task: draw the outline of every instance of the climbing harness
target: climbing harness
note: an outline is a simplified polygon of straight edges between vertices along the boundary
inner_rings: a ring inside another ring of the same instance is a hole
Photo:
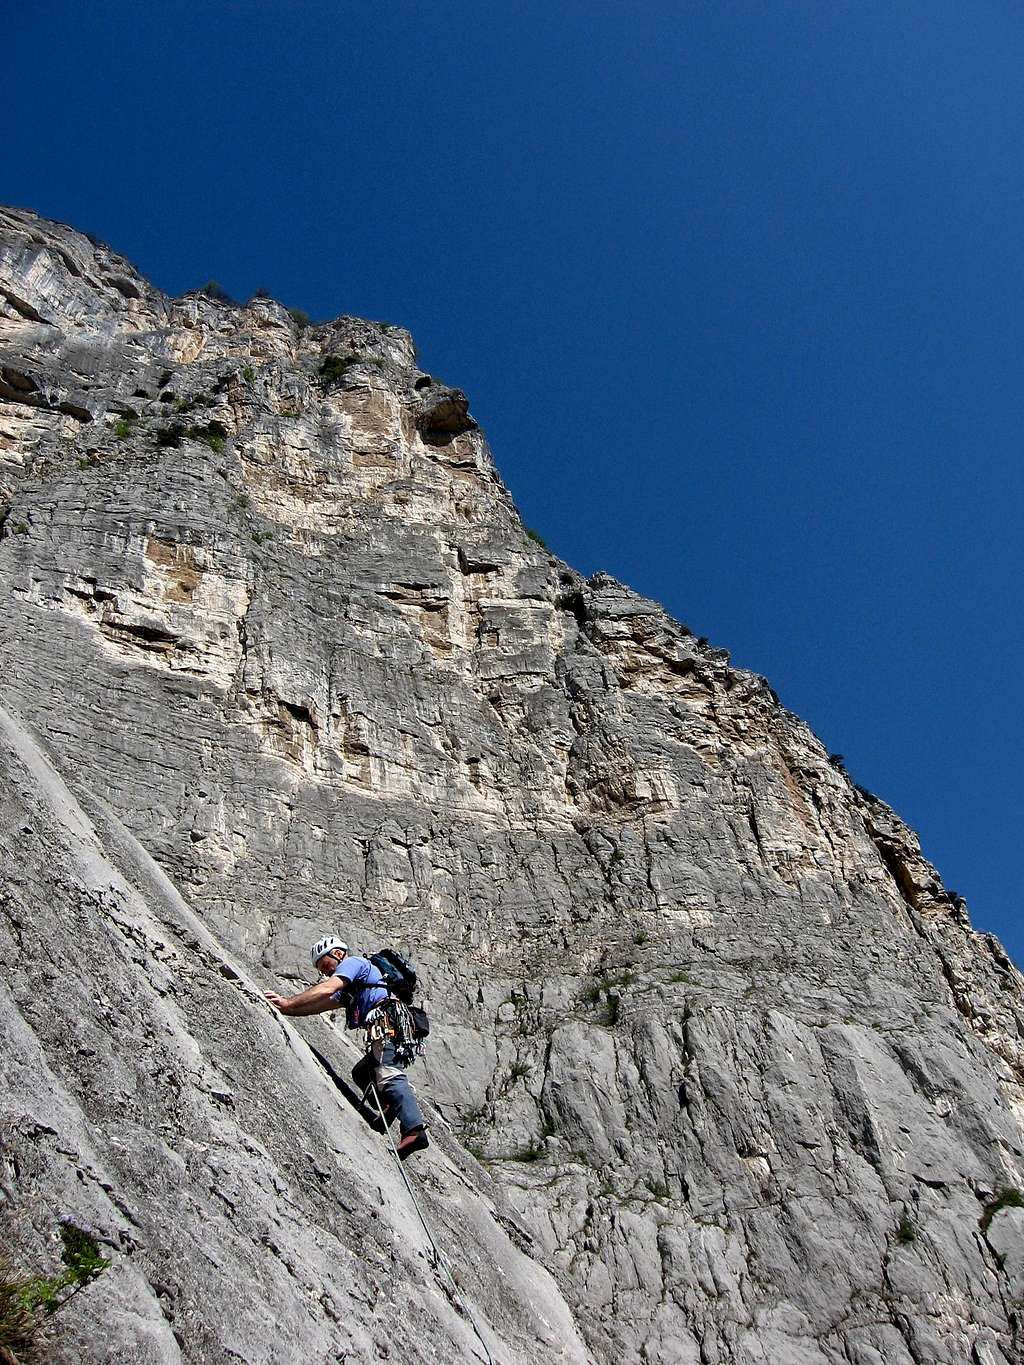
[[[466,1316],[482,1346],[488,1365],[494,1365],[493,1357],[474,1317],[461,1294],[451,1266],[440,1250],[417,1199],[404,1164],[401,1160],[383,1108],[379,1092],[376,1083],[372,1082],[363,1093],[363,1104],[368,1091],[372,1090],[376,1106],[407,1190],[434,1254],[434,1268],[442,1268],[450,1281],[455,1303]]]
[[[371,1051],[375,1043],[380,1043],[382,1047],[391,1044],[394,1048],[396,1064],[409,1067],[422,1049],[409,1008],[400,1000],[388,999],[372,1007],[366,1017],[367,1051]]]

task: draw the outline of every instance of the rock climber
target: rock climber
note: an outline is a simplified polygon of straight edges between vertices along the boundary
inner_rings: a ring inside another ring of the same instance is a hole
[[[399,1001],[392,999],[383,975],[369,959],[349,953],[347,944],[332,936],[316,941],[311,950],[311,959],[322,980],[291,997],[266,992],[267,1001],[282,1014],[294,1016],[312,1015],[345,1006],[347,1028],[365,1028],[367,1051],[353,1069],[353,1078],[363,1091],[374,1085],[387,1123],[399,1120],[400,1136],[396,1149],[401,1160],[429,1145],[424,1118],[404,1069],[412,1058],[401,1046],[396,1012],[404,1008]]]

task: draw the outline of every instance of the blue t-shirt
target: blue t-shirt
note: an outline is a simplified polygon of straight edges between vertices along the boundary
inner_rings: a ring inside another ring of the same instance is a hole
[[[355,1027],[361,1024],[371,1008],[390,997],[381,972],[368,959],[358,956],[348,955],[336,968],[333,975],[353,984],[358,988],[351,993],[352,1004],[348,1014],[348,1027]]]

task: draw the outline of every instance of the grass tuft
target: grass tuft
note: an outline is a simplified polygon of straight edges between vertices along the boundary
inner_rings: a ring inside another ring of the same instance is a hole
[[[509,1156],[505,1159],[516,1162],[527,1164],[531,1164],[540,1160],[544,1153],[542,1145],[534,1140],[528,1146],[517,1153]]]
[[[41,1347],[39,1337],[42,1321],[42,1313],[26,1304],[26,1286],[32,1282],[14,1273],[4,1260],[0,1257],[0,1361],[14,1360],[20,1365],[32,1365],[41,1359]]]
[[[979,1226],[982,1233],[986,1233],[994,1216],[1004,1208],[1024,1208],[1024,1194],[1018,1189],[1014,1187],[1006,1187],[986,1204],[979,1220]]]
[[[60,1219],[59,1231],[62,1244],[61,1259],[65,1268],[60,1274],[48,1276],[28,1276],[15,1273],[0,1255],[0,1361],[5,1365],[31,1365],[42,1360],[41,1326],[45,1316],[54,1314],[101,1274],[111,1262],[100,1254],[96,1234],[72,1216],[65,1216]]]
[[[912,1243],[916,1240],[917,1232],[916,1226],[912,1219],[905,1213],[901,1216],[896,1233],[896,1239],[899,1244],[908,1244]]]

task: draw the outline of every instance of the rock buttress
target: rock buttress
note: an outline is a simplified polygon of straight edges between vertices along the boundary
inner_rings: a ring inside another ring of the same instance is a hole
[[[552,1272],[595,1359],[812,1365],[1019,1360],[1017,1260],[1004,1250],[1018,1214],[997,1197],[1023,1186],[1021,979],[993,939],[978,934],[893,812],[853,784],[765,682],[604,574],[586,581],[528,538],[462,393],[420,370],[407,332],[351,318],[303,329],[276,303],[164,298],[103,246],[21,211],[0,216],[0,576],[8,604],[0,624],[3,702],[36,736],[81,802],[104,810],[153,858],[217,946],[263,987],[305,979],[308,941],[329,931],[364,949],[392,941],[419,962],[435,1027],[417,1086],[461,1144],[446,1156],[478,1190],[497,1190],[533,1261]],[[209,967],[174,1035],[205,1058],[229,1026],[221,1012],[238,991]],[[86,937],[75,1017],[88,1037],[102,1031],[111,947]],[[42,1093],[45,1062],[66,1105],[84,1105],[38,1015],[20,1012],[23,1046],[43,1049],[20,1105]],[[174,1166],[170,1098],[148,1089],[132,1130],[155,1165]],[[40,935],[52,886],[32,873],[13,914]],[[205,1241],[233,1277],[243,1262],[219,1223]],[[226,1091],[252,1114],[275,1102],[235,1076]],[[385,1159],[374,1144],[345,1179],[360,1186]],[[289,1200],[300,1154],[270,1161]],[[36,937],[29,955],[38,977],[59,945]],[[114,1162],[116,1130],[98,1130],[95,1163]],[[272,1022],[253,1013],[244,1034],[271,1046]],[[298,1198],[294,1235],[322,1229]],[[152,1198],[133,1168],[119,1198]],[[95,1103],[110,1106],[115,1081],[95,1080]],[[417,1169],[447,1190],[430,1154]],[[274,1088],[300,1085],[277,1060]],[[202,1215],[197,1204],[181,1213],[194,1237]],[[351,1309],[372,1336],[372,1305]],[[118,1079],[128,1107],[140,1081]],[[30,971],[13,948],[6,973]]]

